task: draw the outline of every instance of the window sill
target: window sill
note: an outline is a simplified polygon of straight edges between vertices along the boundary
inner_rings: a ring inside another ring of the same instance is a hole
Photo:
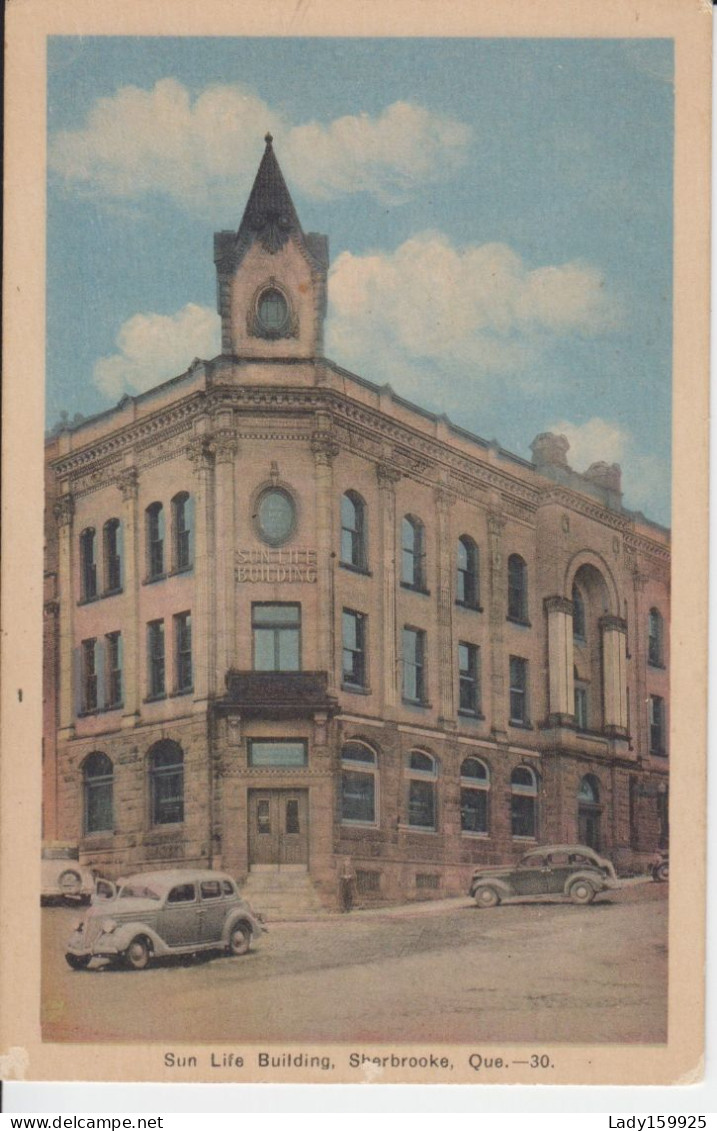
[[[168,697],[170,698],[174,698],[186,696],[192,694],[194,690],[193,686],[190,687],[178,689],[172,692]]]
[[[655,671],[663,671],[667,670],[665,664],[661,662],[653,662],[648,660],[648,668]]]
[[[155,837],[163,837],[167,840],[173,836],[182,835],[185,821],[178,822],[154,823],[150,825],[147,835],[148,838]]]
[[[426,710],[430,710],[432,706],[431,702],[402,698],[402,705],[412,708]]]
[[[399,823],[398,827],[399,831],[406,832],[423,834],[436,835],[438,831],[435,827],[417,826],[407,824]]]
[[[148,585],[156,583],[167,579],[168,575],[166,572],[160,574],[154,575],[147,577],[142,581],[142,585]]]
[[[480,604],[474,604],[458,600],[455,601],[455,606],[464,610],[481,613],[485,610]]]
[[[519,618],[508,615],[506,617],[506,621],[517,626],[527,628],[531,628],[532,626],[531,622],[527,619],[523,618]]]
[[[167,694],[164,692],[159,694],[148,696],[143,700],[143,703],[146,704],[163,701],[167,699]]]
[[[123,592],[123,587],[121,586],[119,587],[105,590],[102,594],[102,598],[107,598],[122,594]]]
[[[193,569],[193,564],[189,564],[189,565],[172,569],[164,576],[168,577],[172,577],[179,576],[184,574],[191,573]]]
[[[430,596],[430,590],[425,588],[422,586],[401,581],[400,586],[402,589],[422,595],[426,596]]]
[[[341,690],[348,693],[366,696],[372,695],[371,688],[364,685],[359,685],[351,683],[342,682],[341,686]]]
[[[375,821],[364,821],[356,819],[350,819],[342,818],[340,822],[341,826],[379,829],[379,824]]]
[[[80,607],[97,602],[101,599],[101,595],[99,593],[89,597],[84,597],[77,601],[77,607]]]
[[[98,707],[77,712],[76,718],[80,719],[85,718],[89,718],[106,714],[123,709],[124,705],[122,702],[109,705],[102,707]]]
[[[648,754],[652,757],[667,758],[668,754],[667,750],[662,749],[660,750],[650,750]]]
[[[537,836],[533,835],[512,834],[512,839],[517,841],[526,842],[537,843]]]
[[[533,724],[528,721],[515,720],[511,719],[509,722],[509,726],[514,728],[528,731],[532,731],[534,729]]]
[[[460,718],[467,719],[472,719],[476,721],[484,721],[486,716],[479,711],[462,710],[460,708],[457,713]]]
[[[370,578],[374,575],[367,567],[355,565],[355,564],[341,560],[339,563],[340,568],[344,569],[350,572]]]
[[[490,833],[486,832],[480,832],[468,830],[461,829],[461,836],[468,837],[474,839],[478,839],[485,840],[490,838]]]

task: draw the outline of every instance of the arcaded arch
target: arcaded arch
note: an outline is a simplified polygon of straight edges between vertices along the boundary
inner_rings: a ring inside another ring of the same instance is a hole
[[[611,569],[605,559],[596,552],[589,550],[580,550],[567,563],[563,585],[563,594],[571,600],[573,585],[577,584],[584,593],[586,586],[593,594],[603,588],[603,614],[621,616],[621,604],[617,585]]]

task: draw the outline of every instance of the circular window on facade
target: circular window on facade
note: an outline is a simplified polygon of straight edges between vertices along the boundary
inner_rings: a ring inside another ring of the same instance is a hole
[[[262,494],[259,500],[257,511],[257,521],[259,533],[262,539],[271,545],[279,545],[285,542],[291,535],[294,529],[296,517],[295,507],[293,501],[288,493],[278,488],[271,488]]]
[[[258,321],[262,330],[269,335],[278,335],[286,328],[289,318],[289,310],[287,302],[283,294],[277,289],[272,287],[263,291],[259,298],[257,309]]]

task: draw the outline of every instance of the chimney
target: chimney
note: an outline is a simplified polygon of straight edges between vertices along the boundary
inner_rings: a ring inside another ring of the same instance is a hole
[[[531,445],[533,460],[538,470],[542,471],[548,468],[559,468],[567,470],[569,466],[566,458],[570,445],[566,435],[560,435],[549,432],[545,432],[536,436]]]

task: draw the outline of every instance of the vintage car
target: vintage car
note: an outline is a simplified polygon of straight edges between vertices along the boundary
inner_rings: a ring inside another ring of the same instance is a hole
[[[78,863],[79,853],[76,846],[60,843],[43,846],[41,852],[41,903],[48,903],[59,901],[75,904],[89,901],[94,892],[95,876],[94,871]]]
[[[665,850],[659,850],[657,853],[650,866],[650,872],[653,879],[658,882],[666,882],[669,878],[669,853]]]
[[[556,895],[566,896],[576,904],[589,904],[599,892],[619,887],[619,883],[612,863],[585,845],[544,845],[530,849],[515,865],[479,867],[473,873],[469,894],[480,908],[492,907],[508,899],[524,897],[532,898]]]
[[[250,949],[253,939],[265,930],[259,918],[239,893],[235,881],[228,875],[210,870],[182,869],[140,873],[125,877],[117,890],[104,880],[90,908],[76,925],[66,949],[66,961],[74,969],[85,969],[93,958],[103,958],[138,971],[146,968],[154,958],[220,949],[232,955],[243,955]]]

